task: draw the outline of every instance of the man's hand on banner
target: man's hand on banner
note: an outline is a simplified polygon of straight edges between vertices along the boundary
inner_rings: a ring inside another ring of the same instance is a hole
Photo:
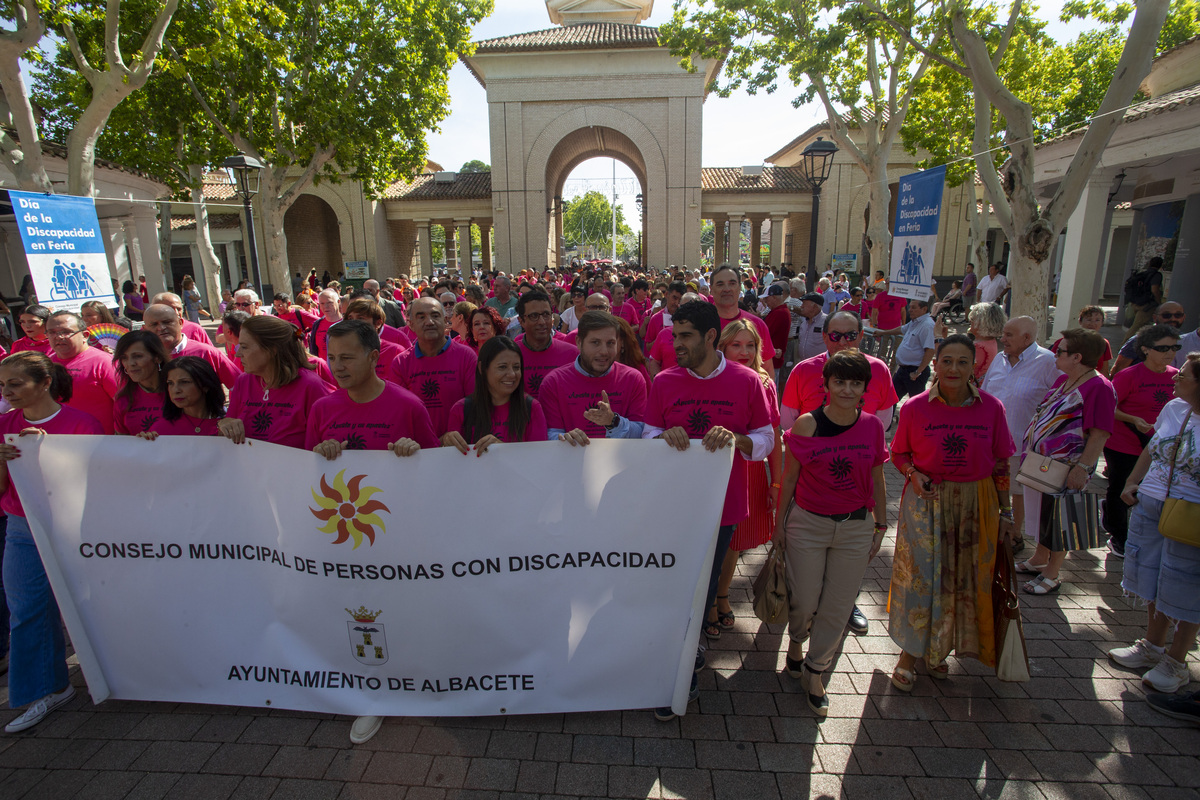
[[[732,431],[720,426],[714,426],[706,433],[702,439],[703,446],[710,452],[714,452],[732,444],[735,439],[735,435]]]
[[[347,443],[331,439],[320,442],[314,449],[314,452],[331,461],[337,459],[345,448]]]
[[[241,419],[227,417],[219,420],[218,427],[222,435],[229,439],[236,444],[241,444],[246,442],[245,429]]]
[[[684,451],[688,449],[690,442],[687,431],[681,425],[673,428],[665,430],[658,438],[664,439],[668,445],[677,450]]]
[[[563,441],[567,442],[572,446],[586,446],[590,443],[590,439],[582,429],[577,428],[559,435],[559,441]]]
[[[408,438],[402,438],[388,445],[388,449],[392,451],[399,457],[408,457],[414,455],[421,450],[420,446],[415,440]]]

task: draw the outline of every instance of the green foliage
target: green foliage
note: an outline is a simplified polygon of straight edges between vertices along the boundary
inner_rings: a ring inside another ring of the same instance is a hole
[[[465,173],[490,173],[491,166],[480,160],[476,159],[464,163],[458,172]]]
[[[565,209],[563,216],[563,234],[569,248],[590,246],[602,251],[608,251],[612,246],[612,206],[606,196],[597,191],[590,191],[585,194],[564,203]],[[622,207],[617,206],[617,231],[618,239],[633,232],[624,220]]]

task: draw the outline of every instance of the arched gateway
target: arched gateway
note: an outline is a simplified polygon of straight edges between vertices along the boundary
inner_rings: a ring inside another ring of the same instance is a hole
[[[593,156],[612,157],[628,165],[640,182],[644,203],[645,264],[658,265],[700,263],[702,105],[710,82],[721,65],[717,62],[701,62],[697,73],[687,73],[667,48],[659,46],[656,29],[638,25],[649,13],[653,0],[548,0],[551,20],[563,27],[482,41],[465,63],[487,91],[491,154],[491,193],[496,261],[514,270],[560,263],[562,184],[575,166]]]

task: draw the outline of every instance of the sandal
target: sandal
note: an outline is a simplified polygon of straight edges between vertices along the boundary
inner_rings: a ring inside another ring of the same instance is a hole
[[[907,693],[912,693],[915,682],[915,675],[913,671],[904,669],[897,666],[894,670],[891,676],[891,682],[895,688]]]
[[[703,635],[710,639],[715,640],[720,638],[721,632],[721,628],[718,622],[706,620],[702,631]]]
[[[1039,575],[1038,577],[1024,584],[1023,589],[1026,593],[1039,596],[1049,595],[1057,591],[1062,585],[1062,581]]]
[[[949,667],[947,662],[944,660],[937,665],[928,667],[928,670],[930,677],[938,680],[947,680],[949,676]]]
[[[718,604],[717,614],[718,618],[717,622],[721,628],[728,629],[733,628],[735,624],[735,616],[732,611],[724,612],[720,611]],[[718,601],[724,599],[728,600],[728,594],[716,598]]]
[[[1026,559],[1015,563],[1014,568],[1017,573],[1021,574],[1040,575],[1041,571],[1047,568],[1049,564],[1037,565],[1032,564],[1030,559]]]

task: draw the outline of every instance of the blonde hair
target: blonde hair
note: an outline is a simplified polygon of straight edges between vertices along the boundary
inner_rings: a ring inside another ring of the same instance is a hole
[[[763,366],[761,353],[762,339],[756,327],[743,319],[737,319],[730,322],[721,332],[718,340],[717,347],[723,354],[726,347],[742,332],[749,332],[754,344],[754,355],[748,367],[758,373],[764,385],[773,380]]]

